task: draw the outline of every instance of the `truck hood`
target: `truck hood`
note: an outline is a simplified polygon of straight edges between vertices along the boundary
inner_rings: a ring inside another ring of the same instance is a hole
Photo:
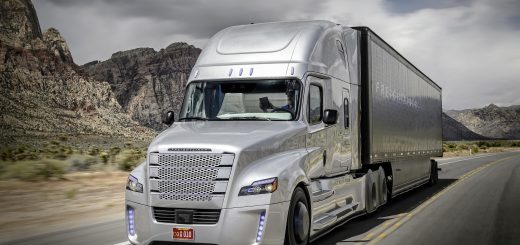
[[[210,149],[214,152],[228,152],[237,153],[245,151],[261,151],[273,153],[289,149],[293,149],[305,146],[305,140],[306,125],[298,121],[199,121],[195,122],[178,122],[157,136],[153,142],[149,145],[149,152],[168,152],[168,148],[199,148]]]

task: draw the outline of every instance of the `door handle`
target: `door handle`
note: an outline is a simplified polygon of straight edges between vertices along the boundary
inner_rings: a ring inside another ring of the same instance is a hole
[[[326,160],[327,152],[328,151],[324,150],[323,155],[323,166],[327,165],[326,164]]]

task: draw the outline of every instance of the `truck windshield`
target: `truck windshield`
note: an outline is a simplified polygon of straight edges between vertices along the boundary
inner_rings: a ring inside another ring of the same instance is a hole
[[[278,79],[276,80],[228,81],[216,81],[194,82],[190,83],[187,88],[183,106],[181,111],[179,120],[273,120],[294,120],[298,112],[299,104],[301,93],[301,86],[299,81],[290,79]]]

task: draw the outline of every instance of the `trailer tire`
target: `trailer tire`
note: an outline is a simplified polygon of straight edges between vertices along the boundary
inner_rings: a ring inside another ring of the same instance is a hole
[[[388,201],[389,192],[387,180],[383,173],[383,177],[381,181],[382,186],[381,191],[381,201],[380,205],[383,205],[387,203]]]
[[[370,170],[369,170],[366,175],[366,209],[367,213],[371,213],[375,211],[377,209],[378,203],[378,194],[376,186],[376,180],[374,177],[374,173]]]
[[[438,182],[438,163],[436,161],[432,160],[431,163],[431,167],[430,178],[428,184],[431,186],[433,186],[437,184]]]
[[[286,225],[285,244],[288,245],[304,245],[308,244],[310,231],[310,221],[309,202],[306,196],[304,191],[301,187],[297,187],[294,191],[291,200],[287,217],[288,217]]]

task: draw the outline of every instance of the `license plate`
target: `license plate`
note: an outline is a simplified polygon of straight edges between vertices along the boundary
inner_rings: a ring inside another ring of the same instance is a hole
[[[173,232],[172,230],[174,240],[194,240],[194,232],[193,228],[173,228]]]

